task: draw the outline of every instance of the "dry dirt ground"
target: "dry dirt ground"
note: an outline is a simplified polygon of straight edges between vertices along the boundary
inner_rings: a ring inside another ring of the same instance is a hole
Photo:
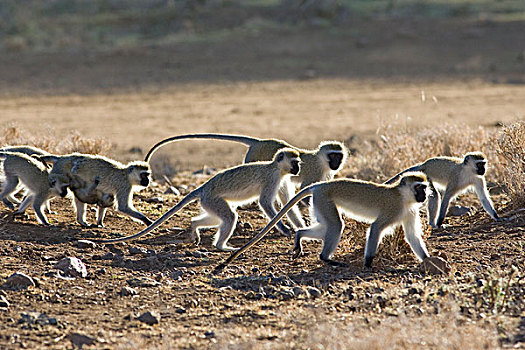
[[[0,211],[0,284],[15,271],[24,272],[37,280],[37,286],[22,291],[0,290],[10,305],[0,310],[0,348],[105,348],[281,348],[285,349],[358,348],[469,348],[525,347],[524,283],[521,278],[524,268],[524,215],[503,224],[493,223],[475,199],[467,196],[464,200],[475,208],[472,216],[448,219],[449,227],[426,235],[430,253],[444,252],[453,269],[448,276],[424,275],[404,245],[394,252],[381,250],[374,271],[362,271],[364,226],[349,222],[336,256],[350,265],[350,269],[330,268],[318,261],[319,243],[307,244],[306,256],[294,262],[290,257],[291,241],[274,233],[220,275],[210,275],[212,268],[229,255],[210,248],[212,231],[205,232],[200,247],[178,243],[197,208],[191,205],[146,239],[124,244],[79,248],[76,240],[114,237],[139,231],[143,226],[111,210],[104,229],[82,229],[76,224],[68,200],[53,200],[52,228],[39,226],[30,210],[30,219],[13,218],[5,206]],[[384,121],[411,126],[452,124],[491,127],[525,117],[525,64],[523,60],[524,22],[381,20],[348,25],[334,34],[325,29],[297,32],[273,32],[263,37],[250,34],[216,43],[195,43],[98,53],[77,52],[29,54],[11,52],[0,56],[0,118],[3,126],[15,125],[33,134],[60,137],[76,130],[86,137],[104,136],[114,147],[111,154],[122,161],[143,156],[132,148],[144,150],[163,137],[186,132],[228,132],[283,138],[299,146],[314,147],[323,139],[373,138]],[[165,148],[181,171],[172,180],[185,194],[207,178],[191,173],[205,164],[220,168],[238,163],[244,147],[216,142],[200,143],[190,141]],[[165,193],[166,185],[156,185],[135,195],[136,207],[154,219],[183,197]],[[267,222],[255,205],[240,210],[240,223],[231,243],[239,247]],[[56,261],[69,256],[81,258],[88,270],[87,278],[62,279],[52,271]],[[121,289],[140,276],[159,282],[149,287],[135,287],[137,295],[120,296]],[[150,326],[136,319],[147,310],[160,314],[160,323]],[[51,318],[40,322],[21,315],[33,310]],[[502,194],[494,199],[498,210],[505,210],[506,199]]]

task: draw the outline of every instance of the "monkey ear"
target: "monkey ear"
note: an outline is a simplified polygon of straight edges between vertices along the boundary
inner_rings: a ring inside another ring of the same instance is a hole
[[[400,186],[405,186],[406,184],[406,177],[402,177],[400,181]]]
[[[469,156],[465,156],[463,164],[465,164],[466,165],[469,161],[470,157]]]
[[[279,162],[283,160],[284,159],[284,155],[283,153],[279,153],[277,157],[277,161],[279,161]]]

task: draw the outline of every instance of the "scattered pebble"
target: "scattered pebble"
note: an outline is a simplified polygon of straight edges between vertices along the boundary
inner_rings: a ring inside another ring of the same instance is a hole
[[[76,277],[80,277],[85,278],[88,274],[87,269],[83,262],[79,259],[74,257],[68,257],[61,260],[54,265],[54,268],[60,270],[64,272],[65,276]]]
[[[67,337],[71,342],[74,345],[79,348],[81,348],[85,345],[92,345],[96,343],[96,338],[84,334],[78,333],[69,333]]]
[[[310,286],[311,287],[307,287],[307,291],[310,295],[311,297],[316,298],[321,296],[322,294],[322,292],[317,288]]]
[[[127,280],[127,284],[128,283],[130,287],[157,287],[161,285],[162,284],[150,278],[146,277],[138,277],[131,279]]]
[[[138,320],[147,324],[150,325],[158,324],[160,321],[160,315],[158,312],[154,311],[149,311],[142,314],[138,317]]]
[[[76,247],[82,249],[93,249],[97,246],[95,242],[88,240],[78,240],[76,243]]]
[[[157,204],[164,203],[165,199],[159,196],[155,196],[157,197],[153,197],[145,199],[146,202],[148,203],[152,203]]]
[[[119,294],[122,296],[131,296],[136,295],[138,294],[137,290],[134,289],[130,287],[126,286],[123,286]]]
[[[57,325],[58,323],[56,319],[57,318],[52,318],[45,314],[34,311],[31,311],[27,312],[21,313],[21,319],[17,322],[22,323],[32,324],[45,325]]]
[[[139,254],[144,256],[148,255],[148,250],[144,248],[140,247],[129,247],[128,250],[129,254],[132,255],[139,255]]]
[[[447,274],[450,272],[451,268],[447,261],[442,258],[437,256],[427,258],[421,263],[420,268],[424,273],[433,274]]]
[[[31,286],[31,287],[35,287],[36,285],[33,279],[29,276],[25,274],[20,272],[16,272],[10,276],[2,286],[3,289],[16,290],[25,289]]]

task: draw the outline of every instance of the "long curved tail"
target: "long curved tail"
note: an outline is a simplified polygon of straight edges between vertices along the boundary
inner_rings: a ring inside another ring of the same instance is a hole
[[[213,139],[229,141],[242,143],[248,146],[254,145],[259,139],[247,136],[239,135],[220,134],[208,133],[204,133],[202,134],[187,134],[179,135],[167,138],[158,142],[149,150],[144,160],[149,163],[149,161],[155,151],[162,146],[169,143],[184,139]]]
[[[200,194],[200,188],[197,188],[184,197],[180,202],[164,214],[158,219],[146,228],[143,230],[133,235],[124,237],[106,240],[94,240],[94,242],[101,243],[109,243],[122,242],[132,240],[142,236],[150,232],[155,229],[172,216],[184,207],[194,201],[198,199]]]
[[[409,172],[421,171],[421,165],[419,164],[414,166],[413,166],[402,171],[395,175],[391,178],[388,180],[383,183],[385,184],[391,184],[397,181],[404,173]]]
[[[316,185],[314,184],[303,189],[285,205],[267,225],[255,236],[247,243],[242,247],[236,251],[232,253],[230,257],[215,267],[213,274],[219,273],[221,271],[229,264],[239,256],[262,239],[281,219],[293,206],[305,197],[312,195],[313,190]]]

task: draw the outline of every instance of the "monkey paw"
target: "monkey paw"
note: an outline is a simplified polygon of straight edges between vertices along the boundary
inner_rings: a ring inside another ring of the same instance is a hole
[[[450,272],[451,268],[449,264],[446,260],[441,257],[437,256],[428,257],[421,262],[420,268],[424,273],[433,274],[447,274]]]

